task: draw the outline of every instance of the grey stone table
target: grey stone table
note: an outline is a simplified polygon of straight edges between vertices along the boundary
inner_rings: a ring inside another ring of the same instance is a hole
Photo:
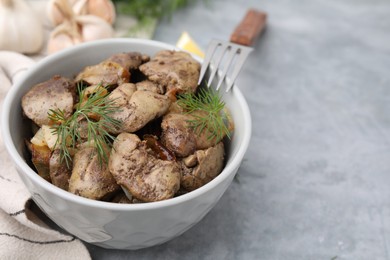
[[[174,44],[184,29],[205,49],[210,38],[228,39],[230,33],[249,7],[255,7],[266,11],[269,15],[268,26],[243,70],[237,82],[247,99],[252,113],[253,123],[253,134],[250,146],[239,172],[239,182],[233,182],[218,204],[201,222],[179,237],[159,246],[135,251],[106,250],[87,244],[93,259],[349,259],[390,259],[390,0],[365,0],[308,0],[298,1],[276,0],[226,1],[210,0],[196,4],[175,14],[171,20],[158,24],[155,39]]]

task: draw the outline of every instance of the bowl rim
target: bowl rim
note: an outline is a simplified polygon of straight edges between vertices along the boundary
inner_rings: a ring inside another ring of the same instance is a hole
[[[193,199],[217,186],[227,178],[231,172],[238,168],[247,150],[251,136],[252,130],[252,125],[250,111],[247,103],[242,93],[237,86],[232,88],[233,94],[242,107],[243,112],[243,118],[245,123],[243,135],[243,139],[235,155],[218,176],[208,183],[197,189],[177,197],[161,201],[136,204],[123,204],[94,200],[82,197],[61,189],[40,177],[27,163],[17,150],[12,141],[9,123],[11,112],[11,105],[20,89],[24,80],[40,70],[46,63],[60,59],[74,52],[80,51],[95,46],[113,44],[144,44],[152,47],[179,50],[181,49],[167,43],[153,40],[125,38],[116,38],[114,39],[107,39],[84,43],[68,48],[43,58],[35,64],[29,69],[16,81],[8,92],[3,103],[1,119],[1,132],[6,149],[15,167],[19,167],[22,172],[18,171],[18,174],[26,174],[29,179],[33,181],[34,185],[38,185],[49,192],[58,196],[62,199],[80,205],[96,208],[101,208],[118,211],[133,211],[148,210],[180,204]],[[199,57],[195,56],[198,61],[202,61]]]

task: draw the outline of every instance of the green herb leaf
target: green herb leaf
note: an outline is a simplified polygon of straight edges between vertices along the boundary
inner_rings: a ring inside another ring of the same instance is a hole
[[[118,0],[113,0],[119,13],[124,14],[130,15],[135,17],[139,20],[142,20],[146,18],[155,18],[160,19],[165,17],[169,17],[178,9],[187,6],[192,2],[189,0],[144,0],[140,1]]]
[[[61,160],[65,160],[68,168],[70,168],[72,159],[71,153],[71,149],[75,149],[77,145],[82,141],[80,134],[80,121],[84,119],[87,123],[87,144],[96,148],[98,158],[100,165],[108,162],[108,149],[115,137],[108,133],[106,129],[113,127],[120,127],[122,122],[109,116],[120,108],[114,104],[115,100],[108,99],[109,94],[103,86],[96,86],[97,91],[86,96],[80,83],[77,87],[79,95],[80,102],[76,104],[75,112],[68,118],[65,117],[64,111],[57,109],[55,110],[51,109],[48,114],[49,119],[55,123],[52,127],[54,134],[57,134],[57,138],[55,147],[59,147]]]
[[[187,121],[192,129],[193,128],[195,133],[199,134],[206,130],[209,132],[208,140],[215,138],[218,143],[226,135],[230,140],[231,134],[227,126],[229,122],[228,116],[225,110],[225,104],[222,100],[218,92],[209,88],[200,88],[197,94],[186,93],[178,96],[178,105],[185,109],[187,113],[192,115],[195,119]],[[198,111],[199,113],[194,113]]]

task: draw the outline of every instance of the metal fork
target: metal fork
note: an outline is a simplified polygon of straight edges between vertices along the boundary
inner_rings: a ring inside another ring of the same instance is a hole
[[[227,42],[223,42],[216,40],[212,40],[209,44],[206,53],[204,61],[201,68],[199,82],[198,80],[198,85],[200,85],[205,75],[208,68],[211,67],[210,76],[207,82],[207,86],[210,86],[215,76],[219,70],[222,59],[225,57],[226,61],[224,65],[221,73],[219,76],[219,80],[216,88],[218,91],[222,83],[226,78],[227,73],[230,67],[233,66],[232,73],[226,86],[226,93],[231,89],[249,54],[253,49],[249,47]],[[236,57],[236,62],[232,64],[234,57]],[[215,54],[215,53],[219,47],[221,50]],[[212,61],[215,55],[214,64]]]
[[[232,87],[248,56],[253,49],[251,46],[264,28],[266,20],[266,13],[254,9],[250,9],[231,35],[230,42],[226,42],[218,40],[213,40],[209,43],[201,69],[198,84],[199,86],[204,79],[204,78],[209,67],[210,69],[210,75],[208,81],[206,82],[208,87],[212,84],[214,77],[218,72],[219,80],[216,88],[218,91],[225,79],[226,81],[226,92],[228,92]],[[224,60],[223,69],[221,72],[220,69],[222,60]],[[227,77],[228,71],[231,71],[231,76]]]

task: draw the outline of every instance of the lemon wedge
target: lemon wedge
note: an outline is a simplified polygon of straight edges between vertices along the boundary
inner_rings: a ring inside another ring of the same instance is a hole
[[[204,58],[204,54],[202,50],[190,36],[187,32],[183,32],[176,44],[176,46],[189,52],[198,56],[202,58]]]

